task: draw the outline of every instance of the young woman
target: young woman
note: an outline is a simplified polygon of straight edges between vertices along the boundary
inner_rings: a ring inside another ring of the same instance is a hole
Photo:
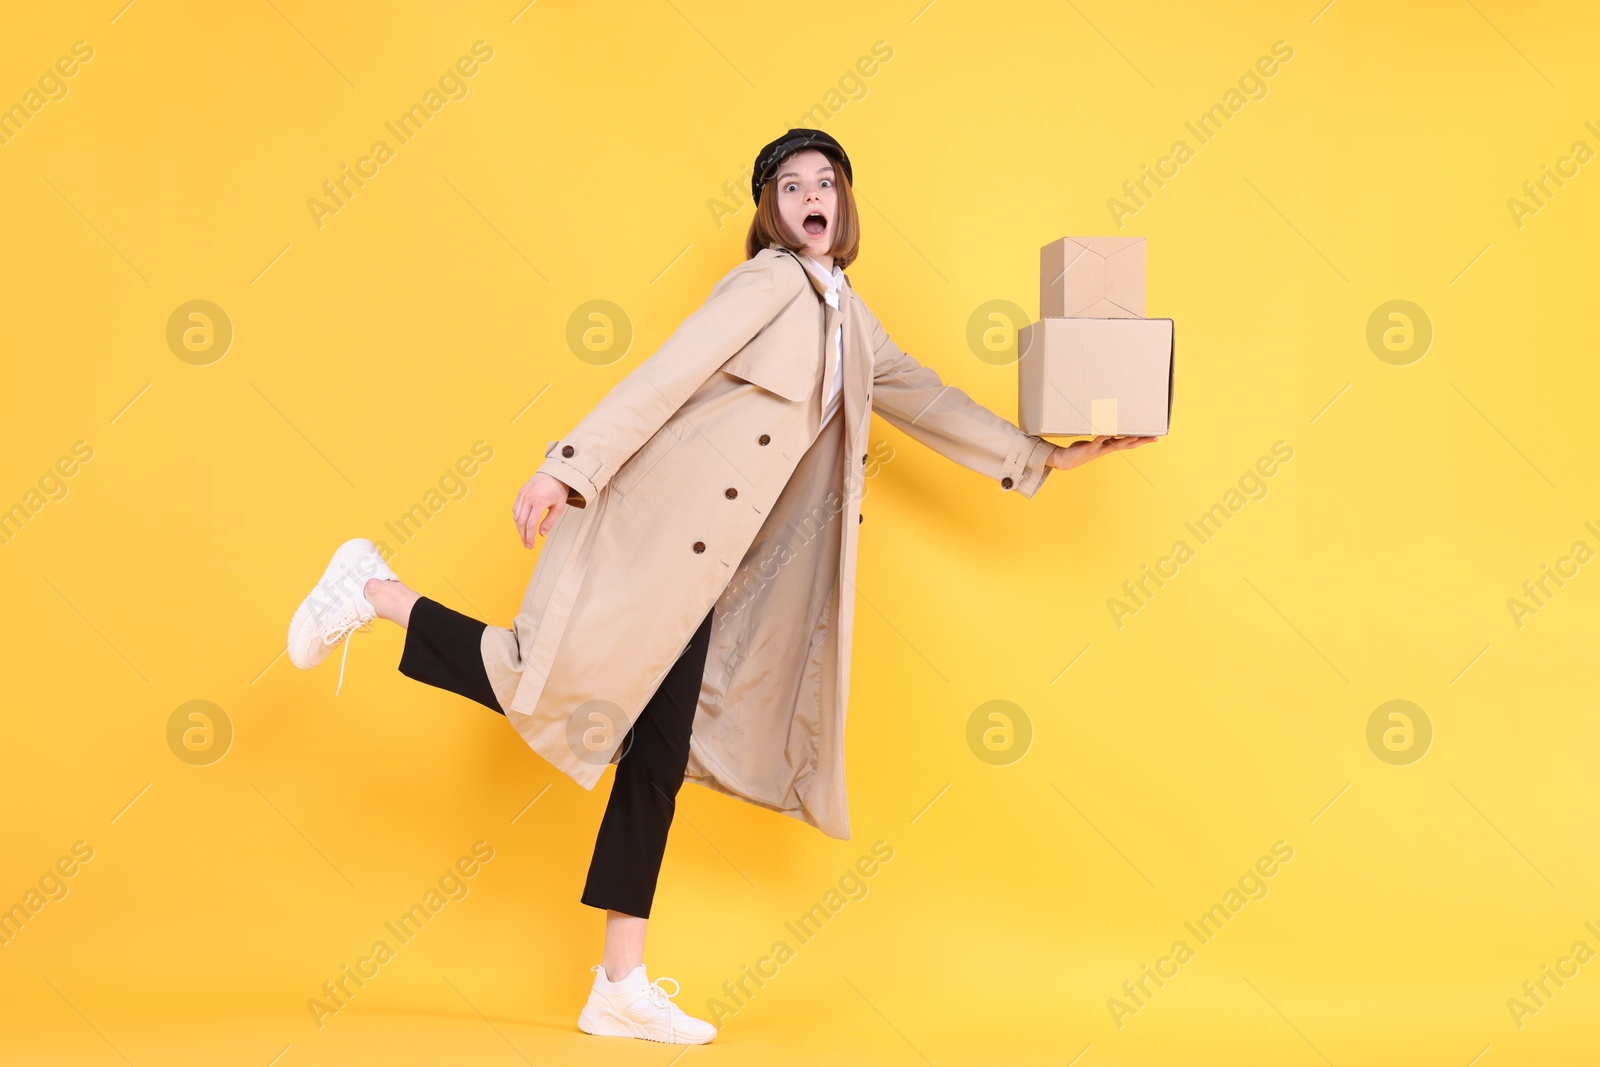
[[[303,670],[319,664],[348,635],[383,617],[407,629],[399,671],[502,712],[532,748],[587,789],[612,762],[617,768],[581,900],[606,912],[604,951],[579,1027],[587,1033],[682,1043],[711,1041],[716,1028],[681,1011],[642,965],[645,931],[679,787],[686,779],[805,821],[833,837],[848,838],[843,745],[860,501],[871,411],[938,452],[1030,498],[1049,474],[1155,437],[1097,438],[1060,447],[1026,434],[899,350],[842,273],[858,254],[859,233],[849,158],[835,139],[818,130],[794,129],[761,149],[752,172],[753,214],[746,257],[656,352],[623,378],[547,457],[516,497],[512,515],[525,548],[546,537],[512,627],[487,626],[405,586],[364,537],[344,543],[290,624],[288,655]]]

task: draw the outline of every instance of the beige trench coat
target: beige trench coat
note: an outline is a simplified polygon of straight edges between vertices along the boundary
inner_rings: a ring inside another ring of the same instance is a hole
[[[1024,433],[900,350],[845,279],[838,312],[824,303],[824,285],[791,253],[775,244],[730,270],[662,346],[627,375],[562,439],[550,444],[540,470],[570,486],[569,503],[545,539],[513,627],[487,627],[481,645],[488,675],[511,724],[535,751],[589,790],[620,755],[626,733],[713,604],[715,616],[685,779],[799,819],[835,838],[849,839],[844,750],[859,518],[871,409],[917,441],[1029,498],[1049,474],[1050,443]],[[843,321],[842,410],[818,434],[834,360],[832,336]]]

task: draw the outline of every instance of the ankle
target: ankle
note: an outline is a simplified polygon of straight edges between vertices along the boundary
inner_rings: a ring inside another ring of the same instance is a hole
[[[614,960],[603,960],[602,967],[602,974],[605,979],[613,984],[621,982],[626,976],[639,966],[642,961],[618,959]]]
[[[400,617],[402,608],[408,608],[397,595],[402,588],[402,583],[392,579],[371,578],[364,583],[363,594],[380,618],[404,624],[405,620]]]

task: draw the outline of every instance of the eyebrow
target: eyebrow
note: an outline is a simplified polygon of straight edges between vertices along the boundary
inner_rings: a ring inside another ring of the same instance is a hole
[[[774,181],[780,181],[788,177],[800,177],[799,173],[795,171],[789,171],[778,176]],[[833,173],[833,167],[829,165],[820,169],[817,173],[820,175],[825,172],[829,173]]]

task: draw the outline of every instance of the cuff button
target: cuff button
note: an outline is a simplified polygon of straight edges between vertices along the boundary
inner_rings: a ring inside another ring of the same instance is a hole
[[[1011,477],[1009,476],[1002,478],[1001,483],[1002,488],[1009,489],[1013,487],[1013,481]]]
[[[571,457],[574,453],[574,448],[570,444],[562,448],[561,453],[563,457]]]

